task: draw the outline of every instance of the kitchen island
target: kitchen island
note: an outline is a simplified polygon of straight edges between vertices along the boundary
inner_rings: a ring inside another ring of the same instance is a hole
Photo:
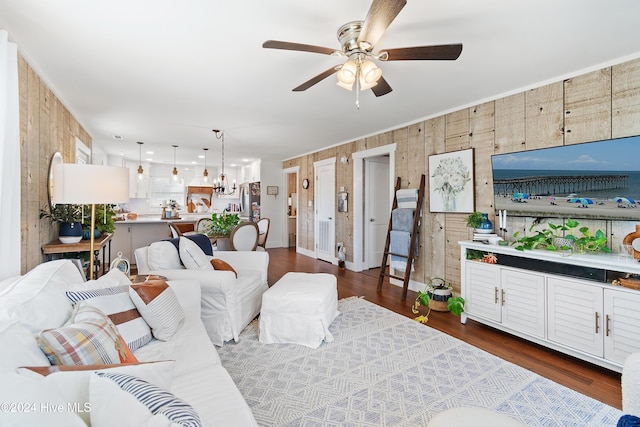
[[[208,218],[212,215],[209,213],[202,213],[198,214],[184,214],[180,218],[162,219],[159,214],[148,215],[140,213],[136,219],[119,220],[115,222],[115,229],[111,244],[114,257],[121,251],[122,257],[128,259],[131,265],[135,265],[136,262],[132,252],[137,248],[146,246],[154,242],[171,238],[169,223],[191,224],[195,225],[200,218]]]

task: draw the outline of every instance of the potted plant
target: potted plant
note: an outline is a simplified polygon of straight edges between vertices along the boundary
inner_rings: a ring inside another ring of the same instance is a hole
[[[427,283],[424,290],[418,292],[418,295],[411,309],[413,314],[419,314],[419,307],[422,306],[428,307],[426,314],[416,317],[415,320],[421,323],[426,323],[431,310],[442,311],[449,311],[458,317],[464,310],[465,299],[460,296],[453,296],[453,288],[451,284],[440,278],[434,278]]]
[[[82,240],[83,233],[81,221],[82,219],[82,211],[80,205],[70,204],[58,204],[54,205],[50,205],[48,209],[40,209],[40,218],[47,218],[54,222],[60,223],[59,224],[58,236],[61,243],[76,243]]]
[[[536,230],[535,234],[524,236],[518,239],[519,232],[515,232],[513,236],[516,240],[514,241],[515,249],[522,251],[526,249],[544,249],[553,251],[562,250],[572,250],[572,242],[576,239],[570,234],[565,236],[561,235],[566,231],[570,231],[576,228],[580,224],[576,221],[569,218],[563,224],[559,224],[548,223],[546,227]],[[537,224],[535,223],[528,229],[531,233]]]
[[[113,233],[115,229],[115,224],[114,217],[115,213],[113,209],[114,205],[108,204],[104,205],[95,205],[95,226],[94,237],[99,238],[104,233]],[[90,238],[91,216],[89,215],[91,206],[86,204],[83,208],[87,215],[83,216],[82,221],[83,233],[83,237],[85,240]]]
[[[484,219],[483,213],[479,212],[473,212],[467,216],[467,227],[475,229],[480,227]]]
[[[212,213],[211,220],[208,235],[214,237],[229,237],[233,229],[240,221],[239,215],[237,214],[221,213],[223,214]]]
[[[612,251],[606,246],[607,242],[607,238],[604,232],[599,229],[593,235],[587,227],[581,227],[579,230],[582,236],[578,238],[572,235],[566,236],[567,239],[573,240],[575,249],[580,253],[595,253],[600,251],[608,253]]]

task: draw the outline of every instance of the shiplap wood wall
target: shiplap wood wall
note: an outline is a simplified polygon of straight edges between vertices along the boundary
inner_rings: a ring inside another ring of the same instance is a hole
[[[402,178],[403,188],[417,187],[422,173],[428,175],[428,159],[429,155],[474,148],[475,202],[476,210],[493,214],[493,186],[491,172],[491,155],[635,135],[640,135],[640,59],[627,62],[467,108],[438,117],[297,158],[285,161],[282,167],[300,166],[300,181],[306,177],[311,184],[308,190],[298,189],[300,199],[299,244],[303,249],[314,251],[314,209],[307,204],[313,197],[313,161],[346,155],[387,144],[397,143],[395,172]],[[434,277],[446,277],[458,290],[460,283],[460,252],[457,242],[471,238],[471,231],[466,228],[466,214],[429,213],[429,195],[426,194],[423,210],[423,224],[420,240],[420,256],[411,279],[423,283]],[[635,230],[635,222],[624,221],[582,220],[581,225],[606,230],[610,237],[611,248],[616,248],[626,234]],[[347,261],[353,261],[353,246],[362,242],[353,242],[353,221],[351,207],[348,213],[336,213],[336,241],[343,241],[347,250]],[[336,172],[336,192],[343,185],[350,194],[353,181],[353,164],[343,165],[338,161]],[[534,218],[511,218],[509,233],[528,230]]]
[[[75,163],[75,138],[78,137],[86,146],[91,147],[91,137],[23,58],[19,56],[18,68],[19,84],[21,175],[21,270],[23,274],[43,261],[41,246],[53,240],[58,233],[48,219],[39,220],[40,209],[46,207],[48,202],[47,189],[47,181],[49,164],[52,154],[57,151],[61,152],[65,163]]]

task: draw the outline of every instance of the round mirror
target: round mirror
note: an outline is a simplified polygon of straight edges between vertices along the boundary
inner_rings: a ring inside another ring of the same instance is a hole
[[[54,204],[52,203],[53,191],[54,180],[53,173],[54,165],[63,163],[63,158],[61,152],[55,152],[51,157],[48,171],[47,192],[49,207],[52,208]]]

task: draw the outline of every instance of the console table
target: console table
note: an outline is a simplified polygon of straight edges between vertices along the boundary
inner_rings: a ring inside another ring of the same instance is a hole
[[[620,260],[616,254],[573,254],[567,257],[558,252],[542,250],[530,250],[520,251],[509,246],[487,245],[479,242],[461,241],[461,294],[465,300],[465,313],[460,317],[463,323],[471,319],[539,344],[621,373],[626,356],[640,350],[640,291],[612,285],[612,280],[629,273],[640,274],[640,263],[635,260]],[[483,251],[495,254],[497,258],[497,265],[466,259],[469,250]]]
[[[53,259],[54,255],[59,254],[85,252],[89,252],[91,249],[90,240],[82,240],[77,243],[63,244],[57,239],[42,246],[42,253],[46,256],[48,261]],[[101,237],[94,240],[94,277],[97,278],[100,276],[100,265],[99,254],[102,249],[102,274],[106,273],[107,265],[111,263],[111,240],[114,234],[110,233],[111,234],[103,234]],[[108,244],[108,256],[109,262],[105,262],[106,253],[105,248]]]

